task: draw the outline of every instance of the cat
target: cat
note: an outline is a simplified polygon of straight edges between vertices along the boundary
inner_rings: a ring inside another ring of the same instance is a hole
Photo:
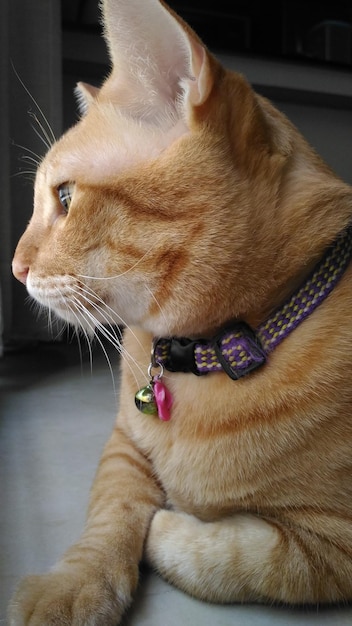
[[[171,583],[201,600],[223,603],[244,602],[299,604],[342,603],[352,599],[352,300],[351,239],[352,189],[329,169],[290,122],[268,101],[254,92],[244,77],[223,68],[186,24],[160,0],[103,0],[101,12],[113,69],[100,89],[78,84],[81,118],[50,150],[36,172],[33,215],[14,255],[13,272],[37,302],[90,335],[96,327],[123,321],[126,326],[122,345],[121,396],[116,425],[103,453],[94,481],[84,533],[47,575],[27,577],[20,585],[9,608],[10,625],[117,625],[131,603],[137,587],[140,561],[146,561]]]

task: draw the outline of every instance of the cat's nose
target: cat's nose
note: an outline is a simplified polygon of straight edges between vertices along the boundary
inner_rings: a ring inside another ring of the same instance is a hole
[[[21,261],[21,260],[15,257],[12,264],[12,270],[14,275],[18,280],[24,284],[26,284],[27,278],[29,271],[29,266]]]

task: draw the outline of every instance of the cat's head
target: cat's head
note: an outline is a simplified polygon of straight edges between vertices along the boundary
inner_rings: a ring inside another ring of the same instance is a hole
[[[112,72],[100,90],[81,83],[78,88],[82,118],[51,149],[37,171],[33,216],[17,248],[13,264],[14,274],[26,285],[30,295],[68,321],[92,330],[96,322],[138,324],[156,334],[205,334],[238,317],[252,321],[264,311],[281,288],[311,257],[311,234],[307,230],[307,198],[312,198],[311,184],[312,176],[319,187],[329,175],[295,130],[271,105],[257,96],[241,76],[225,71],[203,46],[194,33],[157,0],[103,0],[105,32],[112,62]]]

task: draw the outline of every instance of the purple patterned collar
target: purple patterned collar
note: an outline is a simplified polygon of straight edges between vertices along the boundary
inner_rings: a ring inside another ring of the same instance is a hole
[[[232,379],[238,379],[263,365],[272,351],[327,298],[342,276],[350,261],[352,253],[352,226],[349,226],[327,250],[324,256],[298,291],[294,294],[262,324],[255,331],[243,322],[235,323],[226,328],[211,340],[179,338],[158,338],[154,340],[153,366],[161,366],[169,371],[180,372],[191,372],[199,376],[213,372],[225,371]]]

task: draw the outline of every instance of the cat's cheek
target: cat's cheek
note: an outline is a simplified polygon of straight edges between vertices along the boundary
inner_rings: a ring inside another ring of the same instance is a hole
[[[134,285],[134,287],[119,280],[116,290],[114,288],[106,298],[108,304],[116,313],[124,324],[140,324],[144,325],[150,304],[150,294],[148,288],[144,285]]]
[[[53,215],[52,219],[52,223],[51,226],[54,227],[63,227],[67,217],[67,213],[66,213],[62,211],[58,211]]]

